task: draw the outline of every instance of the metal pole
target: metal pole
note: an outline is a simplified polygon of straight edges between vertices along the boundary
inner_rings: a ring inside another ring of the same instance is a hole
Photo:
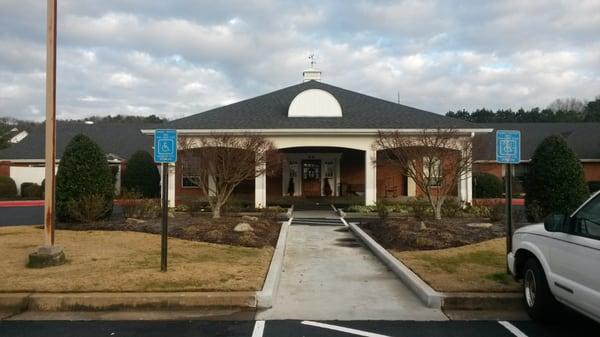
[[[505,177],[506,189],[506,205],[507,205],[506,209],[507,239],[506,243],[507,247],[507,252],[512,252],[512,164],[506,164],[506,173]]]
[[[168,163],[162,163],[162,220],[161,243],[161,271],[166,272],[167,270],[167,242],[168,220]]]
[[[45,133],[45,217],[44,226],[45,246],[54,246],[54,230],[55,190],[55,169],[56,147],[56,111],[55,107],[56,97],[56,34],[57,12],[57,0],[47,0],[47,53],[46,76],[46,110]]]

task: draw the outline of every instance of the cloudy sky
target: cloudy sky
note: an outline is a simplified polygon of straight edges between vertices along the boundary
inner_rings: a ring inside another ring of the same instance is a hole
[[[399,91],[402,103],[440,113],[462,108],[510,108],[546,106],[556,98],[574,97],[591,100],[600,93],[600,0],[412,1],[239,1],[59,0],[59,31],[57,109],[60,118],[80,118],[92,115],[125,114],[156,115],[175,118],[254,96],[301,82],[301,73],[308,65],[308,54],[315,52],[324,82],[394,101]],[[0,116],[42,120],[44,113],[45,43],[46,2],[41,0],[0,0]]]

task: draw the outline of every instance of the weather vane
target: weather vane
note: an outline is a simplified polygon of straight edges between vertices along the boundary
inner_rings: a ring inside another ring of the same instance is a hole
[[[314,52],[310,54],[308,58],[310,61],[310,67],[313,68],[314,68],[314,66],[316,62],[316,60]]]

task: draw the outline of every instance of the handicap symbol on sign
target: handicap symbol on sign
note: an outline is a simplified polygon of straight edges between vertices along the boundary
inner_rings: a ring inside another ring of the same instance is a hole
[[[176,146],[177,138],[177,134],[176,130],[155,130],[154,145],[154,158],[155,162],[160,163],[172,163],[176,162],[177,158]]]
[[[511,139],[505,139],[501,141],[504,155],[510,155],[514,153],[515,152],[516,146],[515,141]]]
[[[496,135],[496,162],[500,163],[509,164],[519,164],[521,155],[520,142],[521,135],[519,130],[497,130]]]
[[[166,142],[168,141],[162,141],[161,144],[162,144],[161,149],[162,152],[168,152],[170,151],[170,147],[168,143]]]

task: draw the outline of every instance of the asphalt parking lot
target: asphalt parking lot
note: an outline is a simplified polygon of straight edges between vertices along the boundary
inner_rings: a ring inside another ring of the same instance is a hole
[[[30,225],[43,225],[44,221],[44,206],[17,206],[15,207],[0,207],[0,227],[5,226]],[[115,206],[113,210],[113,217],[118,217],[122,213],[120,206]]]
[[[0,321],[0,335],[7,337],[25,336],[30,337],[77,337],[81,336],[92,337],[108,336],[131,337],[135,336],[160,337],[193,337],[214,337],[219,336],[242,337],[306,337],[310,336],[333,337],[363,336],[368,337],[435,337],[439,336],[462,337],[538,337],[597,336],[599,325],[583,318],[576,320],[575,324],[568,322],[546,325],[531,321],[359,321],[296,321],[292,320],[270,321],[124,321]]]
[[[0,207],[0,226],[30,225],[39,225],[43,224],[44,210],[44,206],[20,206],[16,207]]]

